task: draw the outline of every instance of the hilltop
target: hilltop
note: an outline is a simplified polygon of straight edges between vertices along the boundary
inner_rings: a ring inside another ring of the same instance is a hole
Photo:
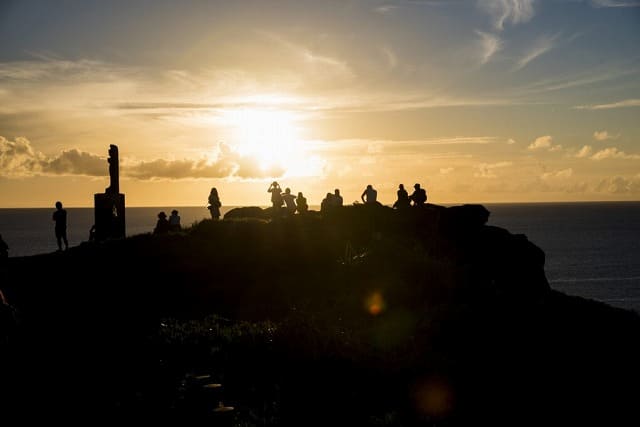
[[[49,419],[83,419],[84,412],[106,420],[172,421],[198,425],[209,418],[234,425],[413,425],[520,424],[603,420],[609,425],[638,418],[633,390],[640,384],[639,356],[640,319],[638,314],[551,290],[544,274],[545,253],[523,236],[486,224],[490,213],[480,205],[445,207],[434,205],[399,212],[386,207],[357,205],[324,214],[272,218],[271,211],[246,207],[229,212],[222,221],[205,220],[181,232],[164,235],[142,235],[100,243],[86,243],[67,252],[10,259],[2,286],[10,302],[19,310],[20,323],[4,345],[8,378],[3,384],[5,410],[28,418],[46,413]],[[221,400],[236,407],[224,421],[210,411]],[[202,379],[223,385],[209,396],[198,392]]]

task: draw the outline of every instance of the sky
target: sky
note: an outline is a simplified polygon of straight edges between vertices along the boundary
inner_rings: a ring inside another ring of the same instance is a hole
[[[108,187],[108,147],[116,143],[120,152],[120,186],[129,206],[205,206],[211,186],[218,189],[223,205],[269,205],[268,185],[274,180],[318,205],[326,193],[340,187],[346,204],[358,200],[367,183],[375,186],[380,202],[392,204],[399,183],[410,190],[416,182],[426,188],[431,203],[466,203],[640,200],[640,0],[376,0],[210,1],[68,1],[4,0],[0,2],[0,207],[50,207],[59,199],[67,206],[93,206],[93,195]]]

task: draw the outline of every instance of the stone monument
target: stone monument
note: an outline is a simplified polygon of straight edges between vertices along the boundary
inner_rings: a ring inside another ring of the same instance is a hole
[[[111,238],[125,238],[125,195],[119,192],[119,160],[118,147],[112,144],[108,150],[109,156],[108,160],[109,166],[110,183],[109,187],[105,189],[105,193],[98,193],[94,194],[95,238],[99,241]]]

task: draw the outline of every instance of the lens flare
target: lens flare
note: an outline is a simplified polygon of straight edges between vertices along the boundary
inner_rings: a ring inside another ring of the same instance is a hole
[[[365,307],[368,312],[373,316],[377,316],[381,314],[385,309],[385,302],[383,297],[380,292],[376,291],[367,297],[365,301]]]

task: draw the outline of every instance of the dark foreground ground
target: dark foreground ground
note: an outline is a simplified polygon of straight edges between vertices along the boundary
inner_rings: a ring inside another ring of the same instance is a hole
[[[204,221],[183,232],[160,236],[142,235],[119,241],[82,245],[65,253],[10,259],[3,271],[1,286],[19,322],[4,321],[0,346],[2,369],[0,384],[2,417],[27,423],[36,419],[87,424],[140,422],[146,424],[266,426],[281,425],[535,425],[596,423],[636,425],[640,418],[640,319],[637,314],[550,290],[544,275],[544,253],[523,236],[485,225],[488,213],[480,206],[444,208],[432,205],[403,213],[380,207],[351,206],[323,217],[316,215],[268,220],[260,210],[237,210],[221,222]],[[213,411],[220,406],[234,406],[232,411]]]

